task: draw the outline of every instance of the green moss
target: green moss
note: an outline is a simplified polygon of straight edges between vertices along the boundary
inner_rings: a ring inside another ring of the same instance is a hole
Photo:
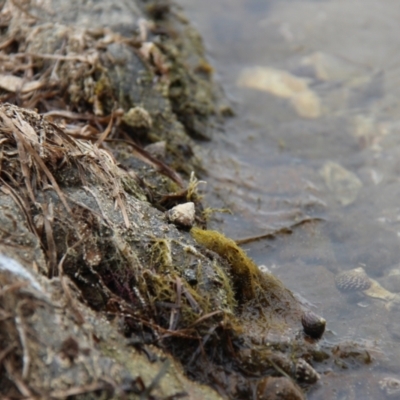
[[[232,283],[230,278],[220,266],[217,262],[213,262],[213,268],[217,274],[221,281],[221,282],[226,294],[226,302],[229,309],[234,310],[237,304],[234,291],[232,287]]]
[[[265,294],[266,291],[273,293],[284,289],[282,283],[276,278],[270,274],[266,274],[260,271],[252,259],[248,257],[246,253],[231,239],[216,231],[208,230],[203,230],[194,226],[191,230],[191,234],[198,243],[215,252],[228,262],[231,266],[232,270],[232,279],[234,283],[237,298],[240,302],[244,302],[259,298],[259,294]]]
[[[158,273],[171,273],[173,269],[172,260],[171,248],[171,244],[170,240],[166,239],[153,239],[153,244],[151,248],[151,263],[156,269]]]

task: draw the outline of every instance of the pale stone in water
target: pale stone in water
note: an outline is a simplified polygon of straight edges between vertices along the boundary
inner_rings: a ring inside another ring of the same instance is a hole
[[[291,98],[291,102],[295,109],[298,115],[305,118],[318,118],[321,114],[321,107],[320,100],[316,93],[310,90],[306,90],[299,93]]]
[[[316,52],[303,58],[301,62],[302,65],[311,67],[313,68],[317,79],[325,81],[349,81],[358,77],[359,77],[362,72],[361,68],[356,64],[339,57],[329,54],[321,52]]]
[[[186,227],[192,227],[194,223],[195,217],[195,207],[193,202],[188,202],[186,203],[177,205],[167,212],[167,214],[169,221],[177,225],[180,225]]]
[[[243,69],[236,84],[241,87],[245,87],[267,92],[273,95],[290,100],[298,115],[305,118],[318,118],[321,114],[321,109],[320,100],[316,93],[309,89],[307,79],[297,77],[285,71],[268,67],[251,67]]]
[[[385,392],[386,396],[389,398],[397,399],[400,398],[400,380],[396,378],[392,377],[386,377],[379,381],[379,386],[382,391]]]
[[[267,67],[250,67],[243,70],[240,75],[238,81],[238,85],[245,87],[266,91],[276,96],[284,98],[290,98],[297,93],[298,93],[308,90],[307,80],[299,78],[285,71]]]
[[[331,161],[327,161],[320,171],[320,173],[329,189],[333,194],[337,201],[338,201],[344,206],[351,204],[355,201],[362,186],[361,180],[353,173],[347,170],[340,165]]]
[[[380,144],[384,138],[391,132],[391,126],[386,122],[380,122],[376,121],[374,117],[370,116],[362,115],[358,115],[353,118],[352,125],[352,134],[359,142],[362,147],[368,147],[375,151],[382,151]]]

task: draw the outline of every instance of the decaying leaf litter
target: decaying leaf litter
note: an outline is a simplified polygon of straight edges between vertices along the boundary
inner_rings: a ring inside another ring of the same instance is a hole
[[[196,229],[192,231],[169,223],[166,211],[179,203],[194,202],[198,227],[206,226],[195,174],[201,167],[194,138],[206,139],[227,110],[211,80],[212,69],[204,58],[201,39],[171,2],[104,2],[20,1],[3,1],[2,10],[0,96],[1,190],[0,194],[1,242],[0,276],[1,282],[0,375],[2,395],[12,398],[65,397],[142,398],[273,398],[283,386],[286,398],[304,398],[299,386],[306,390],[319,379],[316,370],[343,368],[350,353],[351,364],[370,363],[370,352],[347,343],[334,346],[304,336],[300,323],[304,308],[274,276],[262,273],[235,243],[217,232]]]

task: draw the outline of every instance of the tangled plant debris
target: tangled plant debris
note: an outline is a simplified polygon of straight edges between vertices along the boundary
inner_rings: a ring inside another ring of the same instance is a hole
[[[318,368],[335,369],[342,354],[355,365],[371,362],[370,353],[361,348],[343,350],[304,336],[301,325],[303,308],[288,289],[273,276],[262,272],[233,241],[217,232],[204,230],[206,224],[195,174],[188,175],[199,166],[193,137],[207,136],[208,122],[217,116],[217,100],[210,75],[212,71],[204,59],[200,39],[172,3],[155,1],[98,3],[94,11],[88,1],[3,1],[1,10],[0,147],[0,394],[8,398],[75,398],[190,399],[249,398],[265,399],[283,390],[287,398],[305,398],[303,393],[319,379]],[[171,210],[185,204],[191,223],[171,219]]]

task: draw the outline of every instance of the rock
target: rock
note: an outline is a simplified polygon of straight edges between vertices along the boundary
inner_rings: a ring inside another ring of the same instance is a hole
[[[321,115],[321,107],[320,100],[316,93],[310,90],[306,90],[295,95],[291,98],[291,103],[294,107],[298,115],[304,118],[308,118],[312,119],[317,118]]]
[[[331,191],[338,202],[345,206],[352,204],[356,199],[361,188],[363,186],[361,180],[353,173],[347,170],[337,163],[328,160],[320,171],[320,173],[330,191]]]
[[[258,384],[257,391],[257,400],[306,400],[302,393],[300,389],[288,378],[284,377],[269,377],[264,379]]]
[[[396,378],[392,377],[386,377],[379,381],[379,385],[380,389],[384,392],[387,397],[387,398],[394,399],[400,399],[400,380]]]
[[[7,250],[4,245],[0,249],[0,275],[1,299],[0,310],[2,314],[8,316],[0,321],[0,339],[3,350],[2,368],[9,372],[0,374],[0,396],[4,399],[7,392],[18,393],[20,379],[24,378],[23,393],[40,392],[43,398],[62,398],[73,397],[81,388],[85,388],[85,399],[95,400],[101,393],[103,398],[115,398],[115,392],[118,398],[130,398],[135,392],[138,399],[142,393],[147,399],[146,390],[163,369],[168,375],[168,379],[160,379],[155,390],[158,398],[174,397],[177,392],[186,392],[189,398],[221,400],[220,396],[211,389],[197,384],[185,377],[180,366],[167,354],[158,349],[151,363],[141,350],[151,351],[142,345],[140,350],[134,348],[118,330],[118,324],[100,316],[93,310],[79,301],[81,294],[69,278],[65,276],[49,279],[30,270],[29,262],[20,263],[17,259],[2,255]],[[141,377],[141,386],[136,387],[137,376]],[[20,343],[16,338],[23,338]]]
[[[299,78],[285,71],[268,67],[250,67],[243,70],[240,75],[237,82],[238,86],[256,89],[265,91],[279,97],[288,99],[299,93],[301,93],[308,90],[307,81],[303,78]]]
[[[312,366],[303,359],[299,359],[296,364],[295,368],[295,372],[296,380],[301,383],[306,383],[310,384],[315,383],[320,379],[320,376],[315,370]]]
[[[163,160],[165,159],[167,153],[166,146],[166,142],[164,141],[159,141],[155,143],[153,143],[145,147],[145,150],[154,157],[158,159]]]
[[[382,285],[388,290],[391,292],[395,292],[396,293],[400,292],[400,269],[398,265],[397,267],[390,270],[379,280]]]
[[[321,52],[316,52],[303,58],[301,64],[304,66],[310,67],[314,70],[315,76],[318,80],[325,81],[349,81],[358,78],[362,72],[360,67],[356,63],[352,63],[342,58],[337,57],[333,55]]]
[[[167,216],[170,222],[174,223],[176,225],[188,228],[192,227],[194,223],[195,219],[195,207],[193,202],[188,202],[186,203],[177,205],[167,212]]]
[[[242,71],[237,81],[238,86],[250,88],[267,92],[275,96],[288,99],[294,107],[298,115],[305,118],[318,118],[321,114],[320,100],[316,93],[309,89],[307,79],[297,77],[285,71],[267,67],[249,67]]]
[[[170,337],[156,351],[165,359],[164,348],[183,365],[187,373],[200,380],[205,369],[204,357],[196,357],[199,346],[198,338],[217,328],[224,339],[204,340],[204,350],[211,355],[216,348],[223,348],[227,342],[248,343],[251,356],[247,361],[246,370],[225,368],[237,360],[227,352],[223,359],[207,358],[207,368],[218,369],[231,381],[242,382],[247,394],[252,388],[255,370],[264,375],[275,373],[274,364],[294,378],[294,363],[299,358],[310,359],[312,345],[296,334],[300,319],[301,307],[291,292],[276,278],[269,274],[260,272],[252,260],[230,239],[216,232],[202,231],[193,237],[187,231],[165,224],[165,215],[147,201],[140,186],[128,184],[133,177],[114,160],[106,150],[89,141],[68,136],[62,127],[49,122],[38,113],[3,103],[0,107],[0,136],[10,179],[0,193],[0,209],[1,235],[8,235],[0,247],[0,253],[9,258],[0,258],[0,283],[7,291],[4,313],[13,316],[0,322],[0,342],[14,350],[15,343],[20,344],[14,359],[22,365],[28,353],[26,388],[52,397],[72,391],[93,381],[93,377],[109,376],[116,388],[125,377],[142,379],[147,387],[167,366],[158,364],[156,368],[130,357],[130,347],[122,337],[132,337],[141,348],[167,332]],[[38,305],[34,315],[24,316],[24,324],[33,334],[26,347],[18,338],[18,318],[16,305],[34,295],[36,305],[48,299],[36,295],[57,281],[57,291],[49,293],[59,299],[48,309]],[[185,391],[191,399],[217,399],[219,395],[211,389],[192,384],[178,386],[164,378],[155,391],[161,398]],[[194,204],[190,202],[175,207],[168,213],[173,222],[189,226],[194,222]],[[25,190],[30,191],[32,198],[27,197],[27,208],[21,210],[16,202]],[[115,342],[104,330],[110,315],[116,325],[110,326]],[[19,150],[26,149],[27,169],[21,164]],[[301,355],[293,359],[291,347],[303,349]],[[32,181],[24,181],[24,174],[42,178]],[[34,342],[36,337],[45,337],[39,349]],[[0,394],[10,392],[2,383],[0,375]],[[270,338],[277,338],[278,342],[267,346],[263,344]],[[85,363],[91,364],[91,369],[80,375]],[[101,330],[90,331],[90,327],[103,323]],[[93,390],[108,390],[108,385],[98,385]],[[10,356],[3,357],[3,365],[8,368]],[[232,399],[231,386],[223,388]],[[254,311],[265,310],[255,319]],[[48,190],[48,179],[52,184],[54,190]],[[194,335],[182,334],[190,328]],[[139,395],[146,387],[139,386]],[[214,381],[205,380],[212,387]],[[52,360],[50,365],[42,360]],[[42,132],[43,142],[38,140]]]
[[[146,132],[150,130],[153,124],[152,119],[148,111],[141,107],[133,107],[126,112],[122,118],[122,120],[125,124],[134,129],[142,130]]]
[[[31,287],[36,290],[40,293],[43,289],[40,284],[31,272],[22,265],[17,261],[13,259],[2,254],[0,254],[0,269],[1,273],[8,273],[14,275],[19,278],[20,281],[25,281],[26,285]]]

